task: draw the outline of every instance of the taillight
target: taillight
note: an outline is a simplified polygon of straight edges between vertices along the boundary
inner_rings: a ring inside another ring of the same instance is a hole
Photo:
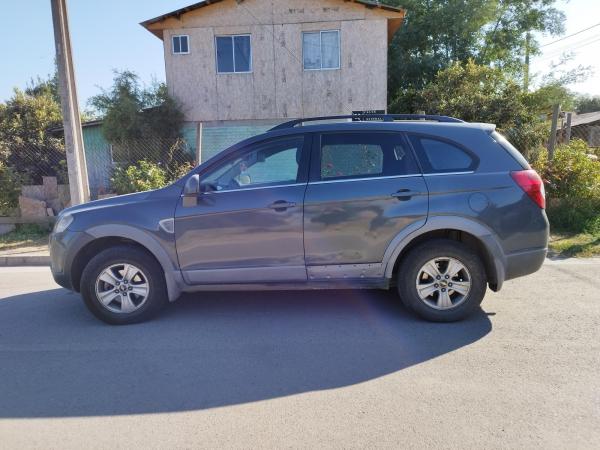
[[[542,180],[535,170],[530,169],[530,170],[515,171],[511,172],[511,176],[515,181],[528,195],[540,208],[545,209],[546,206],[544,185]]]

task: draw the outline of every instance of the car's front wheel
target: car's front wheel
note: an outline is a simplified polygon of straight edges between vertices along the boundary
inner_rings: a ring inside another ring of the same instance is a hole
[[[155,315],[167,302],[166,286],[162,269],[153,257],[142,250],[131,246],[116,246],[104,250],[90,260],[83,272],[80,287],[85,304],[94,315],[107,323],[116,325],[140,322],[148,319]]]
[[[398,272],[398,290],[402,302],[420,316],[428,320],[440,322],[450,322],[460,320],[472,313],[481,303],[485,294],[487,281],[483,263],[477,254],[459,242],[449,240],[437,239],[416,247],[411,250],[401,262]]]

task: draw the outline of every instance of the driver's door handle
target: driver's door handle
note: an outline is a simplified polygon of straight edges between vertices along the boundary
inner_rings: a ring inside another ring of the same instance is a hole
[[[268,207],[277,211],[284,211],[289,208],[295,207],[297,203],[293,202],[289,202],[282,200],[278,200],[269,205]]]
[[[418,191],[414,191],[407,189],[400,189],[400,190],[396,192],[391,194],[391,196],[402,200],[407,200],[414,196],[422,195],[423,193]]]

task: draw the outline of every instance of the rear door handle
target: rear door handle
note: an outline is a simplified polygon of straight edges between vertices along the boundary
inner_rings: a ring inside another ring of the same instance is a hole
[[[405,200],[409,199],[414,196],[422,195],[422,192],[418,191],[414,191],[407,189],[401,189],[396,192],[391,194],[391,196],[400,199],[405,199]]]
[[[268,207],[277,211],[284,211],[289,208],[295,207],[297,203],[293,202],[289,202],[282,200],[278,200],[269,205]]]

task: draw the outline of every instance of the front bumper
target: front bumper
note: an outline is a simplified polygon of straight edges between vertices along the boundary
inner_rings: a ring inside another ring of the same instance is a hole
[[[54,280],[62,287],[72,290],[78,290],[78,286],[73,286],[72,279],[74,260],[84,246],[93,240],[93,237],[86,233],[66,230],[60,233],[53,233],[50,235],[49,246],[51,265],[51,270]]]

